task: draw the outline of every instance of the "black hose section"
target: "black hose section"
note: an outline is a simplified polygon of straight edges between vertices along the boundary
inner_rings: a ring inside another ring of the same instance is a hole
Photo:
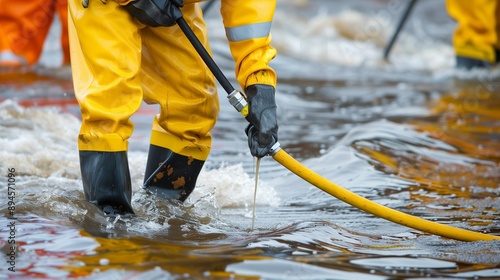
[[[232,93],[235,89],[234,88],[214,61],[210,55],[189,26],[183,17],[179,18],[176,21],[179,26],[198,53],[224,89],[228,94]]]

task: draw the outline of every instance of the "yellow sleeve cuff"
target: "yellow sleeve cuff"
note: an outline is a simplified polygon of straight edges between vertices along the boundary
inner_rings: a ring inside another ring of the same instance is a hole
[[[246,81],[245,88],[251,85],[258,84],[263,84],[270,85],[274,87],[276,87],[277,81],[276,73],[271,69],[267,70],[263,70],[257,71],[253,73],[248,76]]]

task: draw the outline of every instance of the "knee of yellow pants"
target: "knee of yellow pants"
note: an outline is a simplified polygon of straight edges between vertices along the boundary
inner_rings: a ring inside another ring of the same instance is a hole
[[[140,76],[143,87],[144,99],[146,103],[160,105],[160,114],[155,117],[151,137],[151,144],[171,150],[177,154],[205,161],[210,151],[212,138],[210,132],[215,124],[219,110],[219,101],[214,77],[207,68],[186,37],[178,27],[164,28],[146,28],[141,31],[144,46],[143,51]],[[205,25],[199,5],[185,5],[183,9],[184,18],[205,47],[210,51]]]
[[[151,136],[151,144],[169,149],[178,154],[204,161],[208,157],[211,147],[212,137],[210,133],[216,122],[219,109],[217,95],[204,94],[198,104],[191,99],[186,100],[191,101],[195,104],[185,104],[183,100],[173,98],[169,98],[169,101],[160,104],[160,114],[154,117]]]
[[[169,149],[175,153],[186,156],[190,156],[198,160],[204,161],[208,158],[211,148],[212,137],[210,133],[207,133],[196,138],[186,139],[185,136],[181,137],[172,134],[168,132],[160,126],[156,116],[153,122],[150,144]]]

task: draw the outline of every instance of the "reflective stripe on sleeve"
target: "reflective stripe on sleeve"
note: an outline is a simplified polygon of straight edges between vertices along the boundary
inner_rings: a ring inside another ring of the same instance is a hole
[[[229,28],[225,28],[227,39],[232,42],[236,42],[254,38],[260,38],[269,36],[272,22],[265,22],[263,23],[258,23]]]

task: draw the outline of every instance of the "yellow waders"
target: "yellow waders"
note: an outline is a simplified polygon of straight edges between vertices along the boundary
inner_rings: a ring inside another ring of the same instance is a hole
[[[76,96],[81,108],[82,116],[82,124],[78,140],[79,151],[92,151],[115,152],[127,150],[127,141],[132,134],[133,128],[130,118],[139,108],[143,100],[149,104],[159,104],[160,112],[154,119],[151,144],[169,149],[178,154],[192,157],[199,160],[205,160],[208,156],[211,145],[211,136],[209,132],[214,126],[219,109],[217,93],[214,78],[178,26],[153,28],[145,25],[130,16],[128,12],[113,1],[103,4],[99,1],[92,1],[86,10],[81,5],[81,0],[70,0],[69,5],[70,16],[69,29],[73,78]],[[186,4],[182,10],[185,19],[203,43],[208,48],[205,24],[198,4]]]
[[[451,17],[457,20],[458,24],[453,37],[453,43],[456,54],[458,56],[482,60],[492,63],[492,64],[499,60],[496,56],[495,50],[500,50],[500,1],[496,0],[446,0],[447,10]]]
[[[178,26],[166,27],[149,27],[139,22],[117,3],[126,4],[127,0],[107,1],[107,5],[93,0],[85,10],[81,5],[81,0],[69,0],[70,17],[69,28],[73,77],[76,97],[80,105],[82,116],[82,124],[78,140],[83,187],[87,200],[97,203],[107,215],[132,213],[130,178],[126,160],[127,142],[134,128],[129,118],[139,109],[142,102],[160,105],[160,112],[154,120],[143,187],[150,193],[169,199],[185,200],[195,188],[197,177],[210,151],[211,145],[211,136],[209,132],[215,124],[219,108],[217,93],[214,78],[194,48]],[[222,14],[232,54],[236,62],[236,73],[238,81],[243,89],[252,84],[262,83],[276,86],[276,74],[267,64],[277,53],[270,45],[270,29],[275,6],[275,0],[222,0]],[[187,23],[209,51],[205,25],[199,5],[187,0],[181,10]]]

